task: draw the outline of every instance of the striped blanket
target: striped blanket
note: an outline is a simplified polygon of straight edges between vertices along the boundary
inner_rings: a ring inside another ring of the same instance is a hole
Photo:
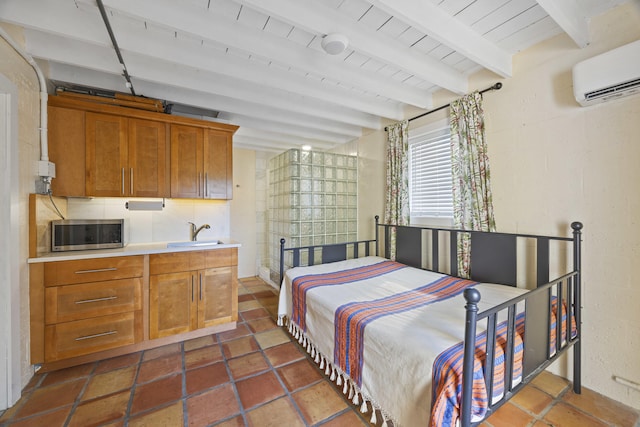
[[[441,353],[435,360],[433,365],[432,406],[430,425],[434,427],[454,427],[459,416],[461,398],[464,349],[464,343],[461,342]],[[473,383],[472,409],[472,420],[482,420],[486,415],[488,407],[488,398],[483,367],[486,359],[485,347],[487,339],[485,331],[477,336],[475,353]],[[493,378],[492,403],[500,400],[504,393],[506,384],[505,377],[505,359],[507,328],[507,322],[502,322],[496,328],[495,367]],[[525,320],[524,311],[516,316],[515,323],[513,359],[512,386],[518,385],[522,378],[522,362],[524,346]],[[556,326],[557,297],[553,296],[550,323],[550,331],[549,354],[555,353],[557,331]],[[561,309],[562,314],[561,329],[562,342],[566,341],[566,304],[563,300]],[[577,330],[574,317],[572,320],[572,337],[576,336]]]
[[[371,301],[354,302],[342,305],[335,311],[335,338],[334,361],[358,386],[362,385],[363,345],[365,328],[371,322],[378,319],[421,307],[459,295],[467,287],[478,284],[477,282],[446,276],[418,288]]]
[[[365,401],[382,412],[383,418],[393,421],[395,426],[415,426],[429,424],[432,398],[432,374],[433,362],[439,354],[463,341],[464,331],[465,302],[461,292],[469,283],[440,274],[408,267],[377,257],[367,257],[311,267],[298,267],[287,271],[281,289],[278,312],[280,318],[288,317],[290,329],[311,354],[339,384],[344,378],[345,390],[355,390],[354,402]],[[482,311],[519,295],[525,291],[516,288],[487,284],[477,284],[482,297],[478,308]],[[387,312],[387,305],[393,306],[395,310]]]

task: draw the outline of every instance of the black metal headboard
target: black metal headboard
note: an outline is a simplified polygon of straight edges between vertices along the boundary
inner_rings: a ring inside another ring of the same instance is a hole
[[[380,224],[378,215],[375,215],[375,239],[324,245],[319,245],[294,248],[285,248],[285,239],[280,239],[280,284],[284,276],[285,254],[292,251],[291,267],[299,267],[304,258],[304,265],[320,264],[365,256],[372,254],[379,255],[379,250],[383,245],[383,257],[391,259],[391,232],[395,229],[395,261],[414,267],[458,276],[458,257],[457,242],[461,235],[466,234],[471,239],[470,279],[481,282],[499,283],[516,287],[518,276],[518,245],[520,240],[527,240],[528,246],[535,246],[535,264],[536,286],[546,284],[550,278],[550,243],[554,241],[565,242],[573,242],[574,255],[580,238],[582,223],[572,222],[573,237],[557,237],[525,234],[473,231],[464,231],[455,229],[415,226],[403,226]],[[448,253],[442,253],[441,244],[448,242]],[[382,236],[378,233],[382,228]],[[374,251],[370,250],[373,244]]]

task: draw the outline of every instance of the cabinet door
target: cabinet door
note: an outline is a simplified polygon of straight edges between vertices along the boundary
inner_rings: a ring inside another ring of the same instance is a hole
[[[196,284],[197,274],[190,272],[150,275],[149,300],[149,333],[151,339],[187,332],[196,328],[197,324],[197,313]]]
[[[204,157],[203,161],[204,175],[204,198],[213,199],[232,199],[232,140],[231,133],[208,129],[205,133],[203,152]]]
[[[127,195],[138,197],[168,197],[168,177],[167,132],[165,123],[138,119],[129,119],[128,124],[129,135],[128,140],[128,169],[125,173],[129,175],[129,187],[126,191]]]
[[[129,176],[125,171],[128,165],[127,132],[127,118],[105,114],[86,113],[86,164],[87,168],[86,183],[86,196],[94,196],[111,197],[128,195],[129,181]]]
[[[194,127],[179,125],[171,125],[171,190],[170,188],[171,197],[190,198],[202,198],[204,191],[202,163],[203,137],[203,129]]]
[[[54,196],[85,196],[86,153],[85,140],[85,111],[48,106],[48,135],[49,157],[52,162],[56,164],[56,178],[52,180],[51,188]]]
[[[237,279],[235,269],[231,267],[221,267],[202,270],[198,273],[198,328],[202,328],[230,322],[237,320],[237,288],[235,285]]]

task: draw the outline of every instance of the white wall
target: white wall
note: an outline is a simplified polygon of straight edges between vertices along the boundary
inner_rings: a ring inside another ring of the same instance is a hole
[[[0,274],[0,284],[4,313],[3,322],[10,322],[0,334],[0,343],[2,352],[0,359],[9,375],[4,377],[2,383],[2,406],[13,404],[20,396],[20,391],[34,373],[29,361],[29,318],[28,295],[28,270],[26,261],[28,257],[28,194],[34,191],[36,161],[39,159],[39,90],[37,77],[31,66],[18,55],[4,40],[0,39],[0,73],[2,80],[1,90],[10,97],[15,106],[9,106],[14,119],[9,119],[11,127],[11,136],[0,147],[7,152],[10,170],[3,170],[3,184],[0,188],[4,212],[1,218],[10,220],[0,224],[0,235],[11,244],[9,258],[11,262],[9,274]],[[20,31],[8,24],[3,27],[17,43],[22,43]],[[6,253],[3,249],[0,253],[5,260]]]
[[[230,203],[230,235],[234,240],[239,241],[242,245],[239,250],[238,259],[238,277],[252,277],[257,275],[258,267],[257,263],[256,246],[257,221],[256,214],[256,154],[254,150],[234,149],[233,154],[233,199]]]
[[[515,55],[513,62],[513,77],[502,80],[488,72],[472,76],[469,87],[481,90],[501,80],[504,89],[483,95],[496,221],[499,231],[570,235],[569,223],[576,220],[584,222],[583,265],[584,312],[583,321],[583,385],[640,410],[640,391],[623,386],[612,379],[616,375],[640,384],[640,311],[637,306],[640,296],[635,263],[640,250],[640,223],[637,219],[640,206],[640,95],[585,108],[579,106],[573,96],[571,69],[577,62],[633,41],[640,38],[640,8],[635,2],[618,7],[590,22],[591,45],[581,50],[564,34]],[[360,170],[360,218],[364,219],[379,211],[383,194],[376,195],[384,183],[384,131],[362,137],[359,144],[360,155],[368,153],[361,161],[369,166]],[[455,97],[445,92],[439,92],[433,101],[436,106],[450,102]],[[437,113],[411,123],[411,128],[440,119],[444,113]],[[553,369],[563,374],[570,369],[560,360]]]

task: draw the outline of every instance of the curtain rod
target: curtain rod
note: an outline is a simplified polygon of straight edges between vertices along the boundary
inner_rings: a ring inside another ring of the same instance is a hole
[[[409,122],[441,110],[450,106],[450,104],[447,104],[426,112],[412,118],[408,119]],[[480,91],[479,93],[482,94],[489,91],[495,90],[499,90],[503,87],[501,82],[497,82],[497,83],[490,87]],[[385,131],[387,131],[389,127],[385,127]]]

